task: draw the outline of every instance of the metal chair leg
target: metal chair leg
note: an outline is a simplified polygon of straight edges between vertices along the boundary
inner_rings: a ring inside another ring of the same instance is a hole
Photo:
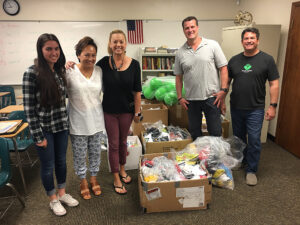
[[[13,184],[9,183],[5,184],[10,187],[16,195],[16,196],[20,202],[23,206],[24,208],[25,206],[25,202],[21,195],[19,193],[16,189]]]
[[[27,189],[24,175],[23,173],[22,164],[19,152],[17,146],[16,139],[14,138],[12,138],[14,146],[17,159],[17,161],[21,177],[23,183],[24,191],[25,195],[27,195]]]

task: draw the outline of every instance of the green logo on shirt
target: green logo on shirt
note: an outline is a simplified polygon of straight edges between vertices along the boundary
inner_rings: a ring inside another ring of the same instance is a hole
[[[250,70],[252,66],[250,64],[246,64],[244,67],[244,68],[246,71]]]

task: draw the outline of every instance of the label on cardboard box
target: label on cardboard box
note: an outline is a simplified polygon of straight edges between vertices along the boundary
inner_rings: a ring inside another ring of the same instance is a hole
[[[192,187],[180,188],[176,188],[176,197],[179,198],[179,203],[183,205],[183,208],[195,207],[199,207],[204,206],[204,202],[205,200],[204,196],[205,196],[204,190],[204,186],[200,186],[196,187]]]
[[[160,198],[161,198],[161,194],[160,189],[161,188],[158,187],[145,191],[145,194],[148,200],[154,200]]]

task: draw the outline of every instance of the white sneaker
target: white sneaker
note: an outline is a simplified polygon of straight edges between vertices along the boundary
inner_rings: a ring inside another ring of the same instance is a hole
[[[58,199],[53,199],[55,200],[50,201],[50,207],[54,214],[58,216],[62,216],[66,214],[66,211],[64,207],[63,207],[61,203]]]
[[[75,199],[69,194],[64,194],[64,195],[60,197],[61,196],[57,195],[58,199],[60,202],[65,204],[70,207],[74,207],[80,204],[79,203],[76,199]]]

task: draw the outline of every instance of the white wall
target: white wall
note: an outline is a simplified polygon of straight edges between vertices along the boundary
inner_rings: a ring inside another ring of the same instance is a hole
[[[116,0],[114,1],[104,0],[18,0],[21,5],[21,11],[18,15],[13,17],[5,15],[3,11],[0,14],[0,20],[51,20],[84,21],[120,21],[126,19],[138,19],[151,20],[155,19],[168,21],[179,21],[190,15],[195,15],[200,20],[220,20],[233,19],[239,9],[249,11],[254,16],[254,21],[258,24],[282,24],[282,30],[281,41],[278,59],[278,68],[281,76],[280,83],[282,79],[287,41],[287,37],[290,17],[291,5],[296,0],[240,0],[240,5],[237,5],[237,0],[144,0]],[[275,136],[277,120],[277,116],[270,124],[269,133]],[[177,35],[182,35],[180,30]]]
[[[113,1],[105,0],[18,0],[21,6],[21,12],[15,17],[6,16],[4,13],[0,13],[0,20],[13,20],[17,19],[22,20],[59,20],[102,21],[130,19],[146,19],[181,20],[187,16],[194,15],[200,19],[231,19],[235,15],[239,8],[236,4],[236,0],[111,0]]]
[[[242,0],[240,5],[241,9],[246,10],[252,13],[254,20],[257,24],[280,24],[282,25],[280,45],[277,64],[280,75],[280,86],[281,86],[284,67],[286,49],[287,45],[288,32],[289,28],[290,18],[292,2],[296,2],[296,0],[250,0]],[[275,136],[278,116],[278,113],[274,120],[270,121],[269,125],[269,129],[268,131],[271,135]],[[277,108],[277,113],[279,111]]]

